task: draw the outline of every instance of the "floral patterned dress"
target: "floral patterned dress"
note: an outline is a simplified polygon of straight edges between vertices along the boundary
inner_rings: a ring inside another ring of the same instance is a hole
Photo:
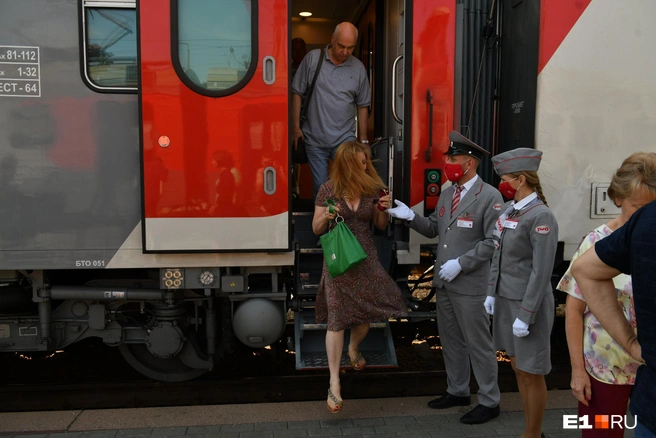
[[[626,385],[634,385],[636,372],[641,363],[636,361],[618,344],[611,337],[586,306],[583,318],[584,327],[583,344],[584,361],[587,372],[598,381],[609,384]],[[631,326],[635,331],[636,326],[631,277],[621,273],[613,279],[617,294],[618,302]],[[572,262],[591,247],[598,241],[610,235],[612,231],[605,223],[591,232],[585,237],[572,259]],[[577,299],[584,301],[584,298],[569,268],[558,284],[557,289],[565,292]]]
[[[334,199],[346,224],[357,239],[367,254],[367,258],[341,276],[331,278],[324,259],[321,279],[317,295],[315,315],[317,322],[327,322],[327,329],[331,331],[340,331],[360,324],[383,321],[391,317],[403,316],[407,314],[407,307],[403,299],[401,290],[380,263],[370,227],[373,216],[374,201],[378,197],[362,196],[356,212],[350,210],[345,201],[334,198],[332,184],[328,182],[321,186],[315,202],[319,206],[325,206],[327,197]]]

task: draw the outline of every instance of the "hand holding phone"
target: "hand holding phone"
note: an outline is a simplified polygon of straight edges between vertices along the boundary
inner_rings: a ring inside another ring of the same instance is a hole
[[[389,195],[389,189],[383,188],[382,187],[379,191],[378,201],[377,203],[377,207],[379,211],[384,211],[389,207],[385,207],[381,205],[381,198],[390,196]],[[387,202],[390,199],[386,199]]]

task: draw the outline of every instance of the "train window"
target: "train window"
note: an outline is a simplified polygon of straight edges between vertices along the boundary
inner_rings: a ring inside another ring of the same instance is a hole
[[[252,76],[257,63],[256,52],[257,0],[224,0],[220,2],[213,0],[172,0],[172,11],[177,11],[177,17],[172,16],[172,50],[177,72],[187,86],[199,93],[210,96],[224,96],[234,93],[244,86]]]
[[[95,3],[87,2],[84,9],[84,74],[90,85],[99,90],[118,91],[116,90],[133,91],[137,89],[138,81],[136,9],[132,8],[102,7],[89,6]]]

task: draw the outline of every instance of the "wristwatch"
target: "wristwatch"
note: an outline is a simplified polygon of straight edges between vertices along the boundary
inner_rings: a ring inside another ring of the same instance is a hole
[[[367,144],[369,144],[369,140],[365,139],[366,140],[360,140],[360,143]]]

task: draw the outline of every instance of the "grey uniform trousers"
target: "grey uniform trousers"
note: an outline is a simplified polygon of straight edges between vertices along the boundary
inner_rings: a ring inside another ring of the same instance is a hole
[[[477,382],[479,386],[478,397],[478,403],[488,407],[496,407],[500,401],[500,393],[498,385],[498,364],[490,330],[490,319],[484,308],[485,295],[463,295],[437,287],[436,292],[437,319],[440,338],[447,376],[447,392],[455,396],[470,396],[469,386],[471,373],[470,362]]]

